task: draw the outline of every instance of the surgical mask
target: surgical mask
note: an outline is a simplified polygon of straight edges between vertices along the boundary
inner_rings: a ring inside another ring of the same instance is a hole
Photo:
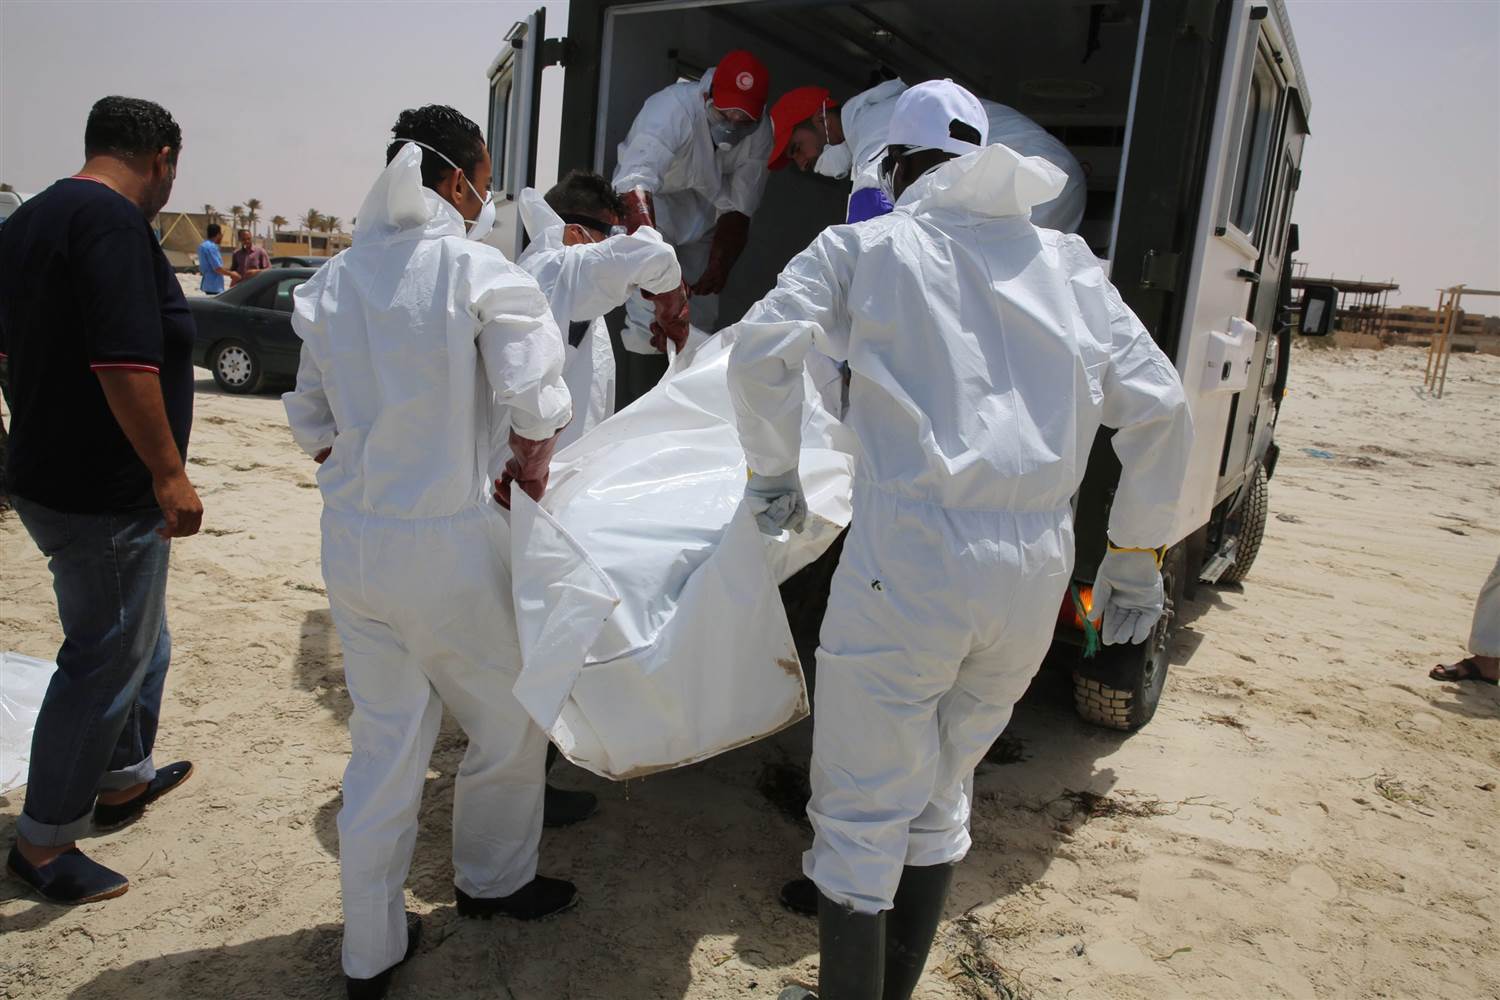
[[[421,141],[407,138],[397,137],[394,141],[403,142],[410,142],[434,153],[456,170],[470,188],[476,198],[481,201],[481,210],[474,220],[464,220],[468,238],[482,242],[493,228],[496,218],[496,208],[492,194],[482,197],[468,177],[467,173],[461,169],[447,156],[435,148]]]
[[[728,151],[753,133],[759,123],[755,121],[738,122],[729,119],[709,101],[707,107],[710,135],[715,147],[721,151]]]
[[[852,151],[847,142],[836,145],[827,143],[813,166],[814,173],[831,178],[844,178],[849,176],[852,169]]]

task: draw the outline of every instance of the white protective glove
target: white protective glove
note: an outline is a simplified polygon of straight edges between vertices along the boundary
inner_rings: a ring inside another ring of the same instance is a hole
[[[769,535],[779,535],[784,529],[801,533],[808,509],[796,468],[772,477],[750,473],[745,492],[745,496],[756,519],[760,532]]]
[[[1142,643],[1148,638],[1164,610],[1164,593],[1158,552],[1144,549],[1121,549],[1111,546],[1099,567],[1093,588],[1090,618],[1100,622],[1100,637],[1103,644]]]

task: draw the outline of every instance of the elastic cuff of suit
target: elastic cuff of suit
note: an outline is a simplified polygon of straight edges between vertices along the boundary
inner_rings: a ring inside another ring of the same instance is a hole
[[[1161,568],[1166,550],[1166,546],[1153,548],[1137,547],[1122,547],[1110,542],[1107,547],[1109,552],[1128,552],[1147,553],[1153,555],[1157,569]]]

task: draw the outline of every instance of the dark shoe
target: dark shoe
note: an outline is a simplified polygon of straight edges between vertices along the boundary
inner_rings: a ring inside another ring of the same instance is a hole
[[[800,877],[787,882],[782,888],[779,897],[780,901],[785,908],[801,916],[817,917],[819,892],[810,878]]]
[[[422,923],[420,916],[407,910],[406,915],[408,935],[408,943],[404,955],[397,963],[371,978],[361,979],[346,976],[346,987],[348,1000],[382,1000],[387,994],[394,971],[409,961],[417,951],[421,939]]]
[[[129,882],[126,877],[90,859],[76,848],[71,849],[41,867],[34,866],[24,858],[17,847],[12,846],[7,861],[8,871],[50,902],[69,905],[82,904],[117,897],[129,890]]]
[[[586,820],[596,812],[598,807],[598,799],[594,794],[586,791],[567,790],[548,785],[545,787],[544,804],[544,826],[548,828],[557,828],[569,826]]]
[[[791,986],[784,989],[778,996],[778,1000],[818,1000],[817,995],[804,987],[798,986]]]
[[[887,913],[885,976],[883,1000],[909,1000],[919,981],[942,914],[953,876],[954,864],[942,864],[933,866],[905,867],[895,895],[893,909]]]
[[[820,957],[818,995],[843,1000],[875,1000],[882,996],[885,961],[885,913],[865,914],[839,904],[820,894],[818,911]]]
[[[575,905],[578,897],[575,885],[568,881],[537,876],[527,885],[508,896],[491,898],[473,898],[455,886],[458,913],[462,916],[487,920],[497,914],[521,920],[538,920],[564,911]]]
[[[96,830],[105,831],[121,827],[133,822],[141,816],[147,806],[185,782],[193,774],[193,765],[187,761],[179,761],[158,769],[156,774],[139,795],[125,802],[117,804],[96,803],[93,814],[93,822]]]

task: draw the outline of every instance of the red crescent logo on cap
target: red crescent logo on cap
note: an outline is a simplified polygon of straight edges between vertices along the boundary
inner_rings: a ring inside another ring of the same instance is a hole
[[[744,91],[748,91],[754,86],[754,77],[752,73],[748,71],[741,71],[736,78],[736,84],[739,90]]]

